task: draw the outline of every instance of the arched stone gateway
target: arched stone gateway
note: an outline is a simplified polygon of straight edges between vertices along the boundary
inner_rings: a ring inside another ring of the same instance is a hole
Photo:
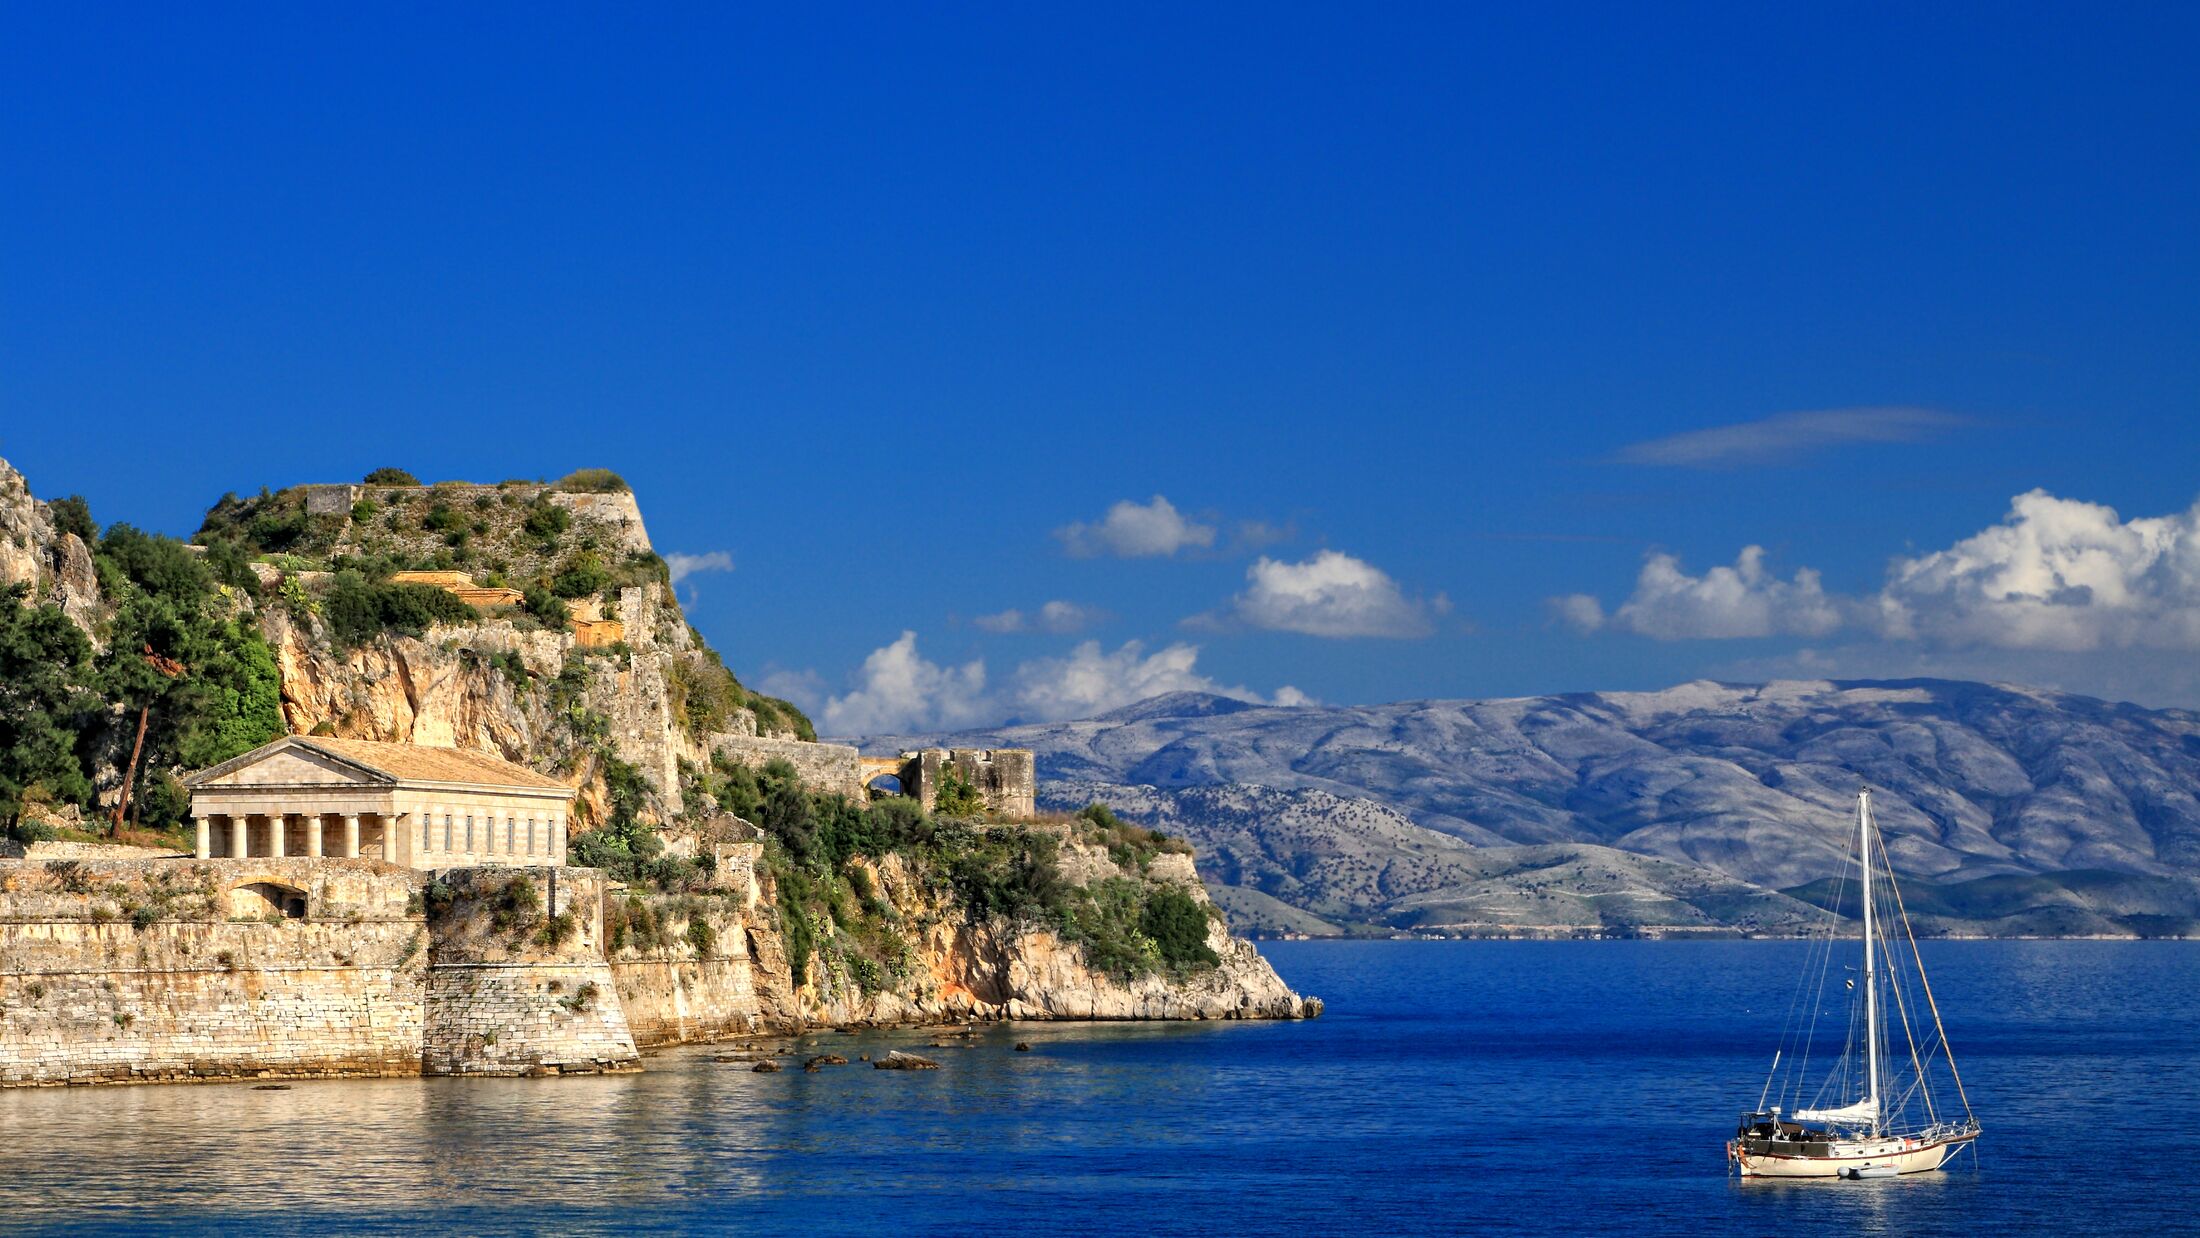
[[[916,799],[928,812],[934,808],[947,771],[951,769],[978,792],[990,812],[1013,818],[1031,817],[1035,812],[1035,761],[1030,749],[944,749],[936,748],[901,753],[892,757],[862,757],[858,759],[865,790],[871,799],[899,795]],[[893,785],[888,789],[881,785],[890,777]]]
[[[228,917],[232,920],[261,920],[278,919],[305,920],[309,905],[307,891],[288,884],[271,881],[255,881],[237,885],[227,890],[226,901]]]

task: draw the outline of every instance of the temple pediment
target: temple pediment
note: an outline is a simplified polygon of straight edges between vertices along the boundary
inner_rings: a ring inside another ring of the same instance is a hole
[[[257,786],[387,786],[394,780],[387,774],[316,748],[286,741],[278,741],[189,778],[186,784],[194,789]]]

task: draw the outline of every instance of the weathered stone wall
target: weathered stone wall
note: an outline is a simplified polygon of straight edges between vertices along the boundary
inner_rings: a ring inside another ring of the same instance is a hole
[[[440,873],[428,900],[432,941],[421,1069],[430,1075],[498,1075],[586,1073],[636,1069],[639,1055],[602,950],[601,906],[605,880],[594,870],[549,868],[465,869]]]
[[[1012,819],[1028,819],[1036,814],[1035,758],[1031,749],[953,749],[934,748],[902,753],[903,764],[897,776],[905,794],[914,797],[927,812],[935,809],[944,773],[950,766],[979,793],[991,814]]]
[[[128,860],[188,858],[189,852],[156,849],[119,844],[95,843],[54,840],[25,843],[11,839],[0,838],[0,859],[41,861],[56,860]]]
[[[765,1012],[756,987],[760,941],[750,927],[764,910],[758,872],[762,843],[714,844],[713,894],[675,898],[631,892],[613,894],[606,920],[644,911],[666,941],[642,944],[606,941],[619,999],[639,1048],[702,1041],[757,1031],[765,1024]],[[700,944],[687,928],[698,917],[709,927]]]
[[[813,790],[844,795],[861,803],[865,797],[864,782],[858,749],[845,745],[743,736],[721,736],[716,738],[716,751],[747,767],[760,769],[774,759],[784,759],[792,765],[806,786]]]
[[[1035,815],[1035,759],[1032,751],[1023,749],[995,749],[987,750],[958,749],[949,751],[948,760],[982,794],[991,812],[1011,818],[1029,818]]]
[[[638,1058],[601,947],[602,877],[583,869],[459,869],[428,875],[370,860],[245,859],[0,861],[0,1085],[262,1077],[573,1073],[633,1068]],[[516,879],[535,891],[534,910],[499,918],[500,899]],[[543,925],[561,913],[571,927],[542,936]]]
[[[367,861],[254,860],[205,862],[60,860],[0,863],[0,1085],[138,1081],[242,1076],[399,1075],[419,1072],[426,966],[423,924],[411,907],[415,875]],[[304,915],[283,914],[295,898]]]

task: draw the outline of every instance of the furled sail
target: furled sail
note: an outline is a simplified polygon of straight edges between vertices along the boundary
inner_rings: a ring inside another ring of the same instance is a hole
[[[1877,1105],[1875,1100],[1868,1098],[1844,1107],[1824,1109],[1799,1109],[1792,1115],[1797,1121],[1820,1122],[1838,1124],[1864,1124],[1874,1122],[1877,1117]]]

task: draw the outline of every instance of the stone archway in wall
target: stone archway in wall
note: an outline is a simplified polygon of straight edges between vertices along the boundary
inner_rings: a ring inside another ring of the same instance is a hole
[[[239,883],[228,890],[225,897],[228,919],[268,920],[273,919],[304,920],[308,910],[308,891],[273,879]]]
[[[911,763],[901,757],[860,757],[859,770],[868,798],[873,800],[898,796],[913,797],[918,793],[909,767]]]

